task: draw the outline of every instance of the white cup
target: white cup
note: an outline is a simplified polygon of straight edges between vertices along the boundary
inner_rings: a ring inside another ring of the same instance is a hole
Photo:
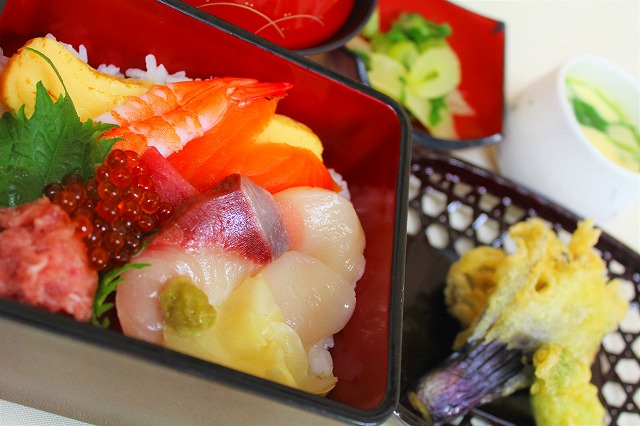
[[[640,201],[640,173],[623,168],[607,158],[591,143],[581,130],[567,96],[566,76],[571,75],[590,82],[601,89],[624,110],[637,129],[640,124],[640,89],[637,81],[616,65],[599,57],[585,55],[572,58],[553,71],[532,84],[516,97],[514,104],[510,107],[505,121],[504,140],[498,144],[496,151],[499,171],[506,177],[546,197],[582,217],[590,217],[600,224],[608,221]]]

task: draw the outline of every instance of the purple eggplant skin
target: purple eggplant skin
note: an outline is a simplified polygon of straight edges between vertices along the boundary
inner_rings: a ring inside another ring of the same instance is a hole
[[[529,381],[530,367],[526,361],[521,350],[508,348],[506,343],[494,340],[489,342],[468,342],[435,369],[422,376],[409,395],[409,400],[414,408],[421,413],[424,419],[430,424],[439,424],[451,421],[475,407],[492,401],[526,385]]]

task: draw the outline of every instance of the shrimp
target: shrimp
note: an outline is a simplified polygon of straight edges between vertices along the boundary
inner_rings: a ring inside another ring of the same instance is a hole
[[[276,101],[285,96],[288,89],[293,86],[289,83],[279,83],[261,82],[254,79],[244,78],[221,77],[204,80],[186,81],[154,86],[147,92],[137,97],[128,97],[124,103],[95,118],[96,121],[120,126],[104,133],[105,138],[123,138],[114,145],[114,149],[132,150],[141,155],[148,146],[154,146],[165,157],[181,150],[190,141],[206,134],[221,131],[228,131],[229,126],[222,126],[226,121],[234,121],[255,103],[259,106],[264,115],[274,114]],[[263,129],[257,129],[257,134]]]

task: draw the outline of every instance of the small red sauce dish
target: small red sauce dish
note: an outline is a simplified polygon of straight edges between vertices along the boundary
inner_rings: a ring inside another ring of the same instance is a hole
[[[470,115],[454,115],[455,128],[458,134],[456,139],[439,138],[432,135],[419,123],[414,123],[413,140],[416,144],[439,150],[453,150],[481,146],[496,143],[502,140],[504,108],[505,58],[505,27],[503,23],[480,15],[446,0],[380,0],[377,6],[379,13],[380,31],[384,33],[388,31],[393,23],[402,13],[417,13],[434,24],[448,24],[451,28],[451,34],[445,38],[459,59],[461,70],[461,81],[457,89],[474,112]],[[342,71],[368,84],[366,69],[360,56],[345,48],[355,64],[350,66],[343,59],[339,60]]]

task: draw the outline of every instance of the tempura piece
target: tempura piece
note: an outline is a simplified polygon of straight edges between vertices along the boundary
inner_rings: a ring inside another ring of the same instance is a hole
[[[533,362],[535,369],[534,383],[531,387],[531,403],[536,426],[604,425],[605,411],[598,397],[598,388],[591,383],[591,372],[588,365],[572,357],[571,352],[558,344],[543,345],[534,355]]]
[[[623,297],[617,280],[608,281],[604,261],[592,249],[599,237],[600,231],[595,229],[591,221],[582,221],[567,246],[563,245],[553,231],[539,218],[515,224],[509,231],[517,246],[517,251],[505,259],[496,270],[497,291],[489,298],[487,309],[470,328],[469,340],[499,340],[530,355],[543,343],[561,343],[577,358],[590,365],[605,334],[615,329],[624,318],[628,309],[628,303]]]
[[[488,299],[496,287],[496,269],[506,256],[505,252],[498,248],[487,246],[481,246],[464,254],[460,260],[452,265],[449,271],[447,279],[448,284],[445,288],[445,302],[449,309],[449,313],[460,322],[461,326],[468,327],[478,317],[486,307]]]

